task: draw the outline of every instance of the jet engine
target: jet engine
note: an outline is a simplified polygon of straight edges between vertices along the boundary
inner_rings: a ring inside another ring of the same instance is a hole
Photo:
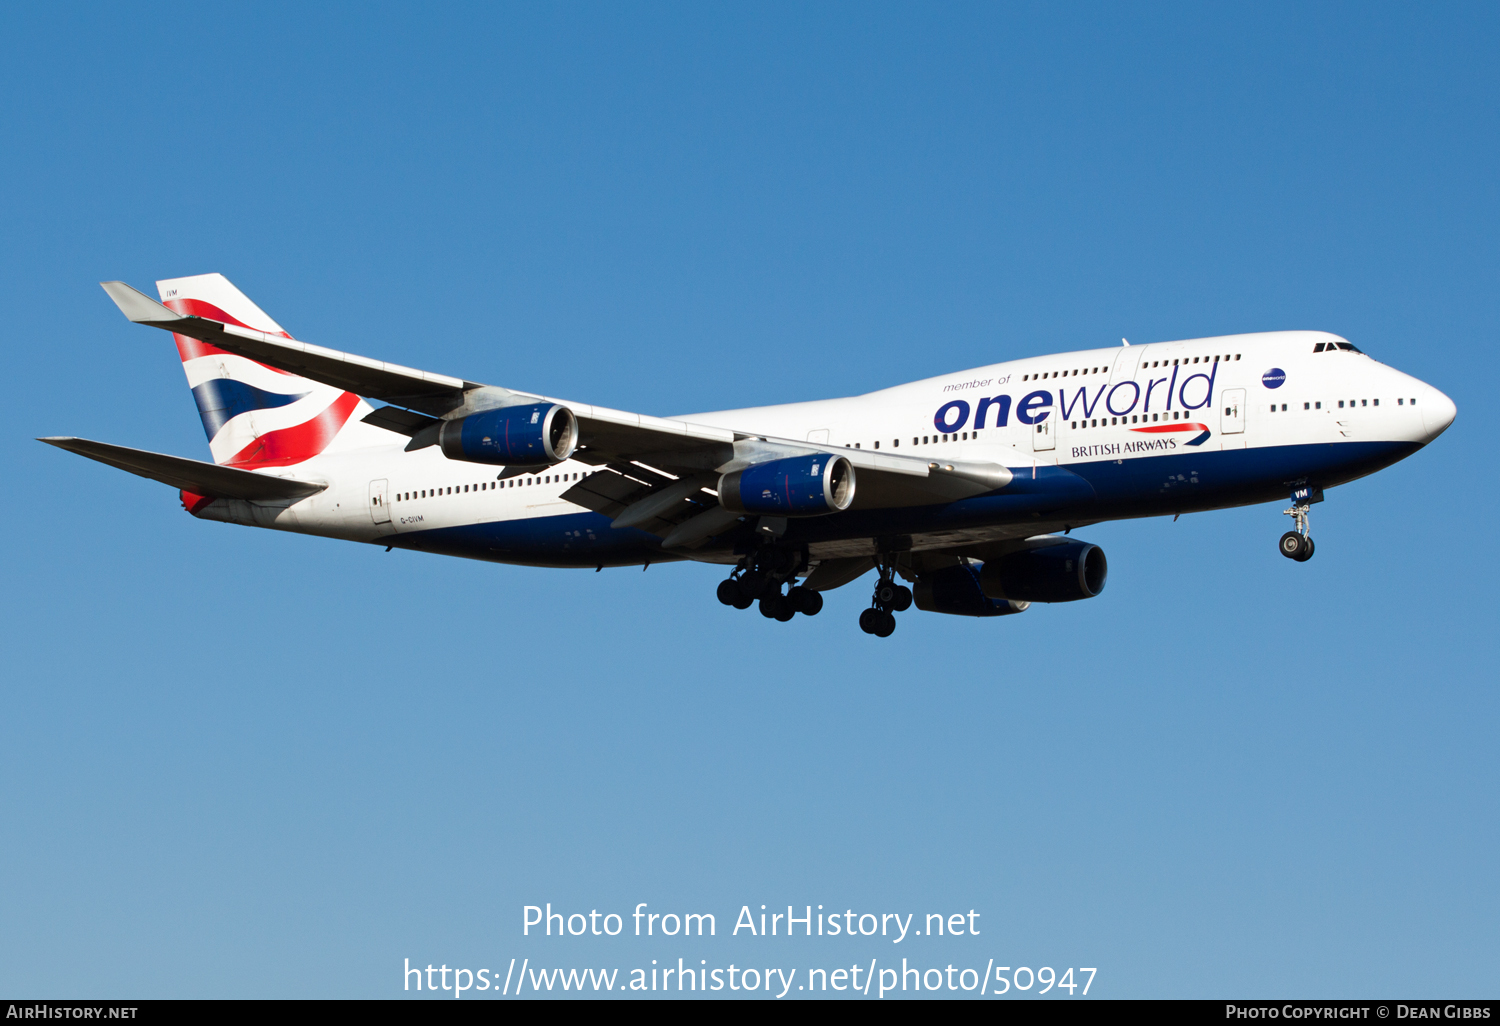
[[[450,459],[508,466],[547,466],[562,462],[572,455],[578,444],[578,423],[572,412],[565,406],[546,403],[504,407],[477,413],[441,424],[438,441],[443,454]]]
[[[985,595],[993,599],[1010,599],[1029,602],[1064,602],[1096,597],[1103,589],[1107,575],[1107,563],[1103,549],[1084,541],[1059,539],[1055,542],[1011,553],[984,563],[979,578]]]
[[[922,575],[914,582],[913,595],[915,606],[924,611],[956,615],[984,617],[1008,615],[1024,611],[1030,602],[1005,599],[992,599],[985,595],[980,584],[980,565],[966,564],[946,568]]]
[[[855,469],[845,457],[818,453],[811,455],[785,458],[757,464],[725,474],[720,478],[718,489],[720,505],[732,513],[778,516],[814,516],[843,511],[852,503],[855,492]]]

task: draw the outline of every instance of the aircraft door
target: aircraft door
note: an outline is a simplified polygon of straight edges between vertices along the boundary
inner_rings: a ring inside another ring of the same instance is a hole
[[[1059,425],[1055,406],[1038,410],[1035,415],[1043,418],[1031,426],[1033,446],[1033,451],[1050,451],[1055,449],[1056,440],[1055,433]]]
[[[369,508],[373,523],[378,524],[389,523],[391,519],[388,504],[388,481],[383,479],[370,482],[369,489]]]
[[[1221,434],[1234,434],[1243,433],[1245,429],[1245,411],[1246,389],[1224,389],[1221,396]]]
[[[1110,378],[1111,387],[1123,381],[1129,381],[1134,379],[1142,354],[1147,347],[1139,345],[1135,346],[1122,346],[1115,359]]]

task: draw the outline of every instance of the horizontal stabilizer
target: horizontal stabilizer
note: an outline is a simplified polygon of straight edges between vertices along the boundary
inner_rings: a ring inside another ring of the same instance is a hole
[[[296,481],[208,463],[72,437],[45,437],[38,440],[111,466],[182,490],[209,497],[264,501],[298,499],[323,491],[325,485]]]

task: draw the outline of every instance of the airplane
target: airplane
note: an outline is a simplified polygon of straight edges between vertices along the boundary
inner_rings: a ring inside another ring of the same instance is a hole
[[[1293,525],[1277,542],[1282,555],[1305,563],[1314,553],[1309,511],[1329,489],[1395,464],[1437,438],[1456,418],[1456,405],[1437,388],[1374,360],[1341,336],[1315,331],[1278,331],[1090,349],[1000,362],[851,397],[658,418],[417,370],[297,341],[219,273],[158,281],[158,301],[117,280],[100,284],[129,321],[172,332],[206,433],[212,463],[71,437],[45,437],[41,441],[178,489],[184,509],[197,518],[502,563],[595,570],[689,560],[732,568],[716,590],[719,602],[784,622],[821,611],[824,593],[877,571],[871,603],[858,617],[862,631],[887,638],[906,608],[981,618],[1017,614],[1032,604],[1082,600],[1100,595],[1108,575],[1104,551],[1071,532],[1104,521],[1191,513],[1285,499]]]

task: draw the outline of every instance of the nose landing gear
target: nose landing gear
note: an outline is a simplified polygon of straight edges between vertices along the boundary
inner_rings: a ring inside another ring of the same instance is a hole
[[[1304,562],[1311,558],[1315,549],[1314,543],[1310,535],[1309,504],[1294,499],[1294,505],[1282,513],[1294,518],[1295,529],[1287,532],[1281,537],[1278,547],[1282,555],[1300,562]]]
[[[894,632],[896,624],[894,614],[910,607],[913,597],[909,589],[895,582],[893,565],[883,564],[879,567],[880,573],[872,598],[872,606],[860,613],[859,626],[864,632],[879,637],[888,637]]]

